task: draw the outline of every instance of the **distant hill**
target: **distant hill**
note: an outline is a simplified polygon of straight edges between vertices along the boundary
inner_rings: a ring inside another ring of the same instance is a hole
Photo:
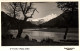
[[[2,11],[1,14],[1,23],[2,27],[8,27],[10,29],[17,29],[18,27],[18,23],[22,21],[23,20],[19,20],[15,18],[9,16]],[[23,28],[29,28],[37,26],[35,25],[28,21],[29,22],[24,22]]]
[[[38,25],[46,22],[42,19],[41,20],[35,21],[29,21],[33,24]]]
[[[72,17],[72,20],[70,14],[72,13],[70,12],[65,12],[63,13],[57,17],[52,19],[49,21],[38,26],[45,27],[66,27],[68,25],[70,27],[78,27],[78,15],[75,11],[74,13],[76,14]],[[71,19],[71,20],[70,21],[70,19]],[[66,25],[66,23],[67,23],[67,24]]]
[[[39,18],[30,20],[30,22],[37,25],[47,22],[52,19],[57,17],[57,15],[55,14],[52,14],[48,15],[44,17]]]

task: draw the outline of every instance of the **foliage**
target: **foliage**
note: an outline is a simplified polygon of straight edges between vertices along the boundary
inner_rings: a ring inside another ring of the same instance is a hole
[[[78,2],[57,2],[58,6],[57,4],[58,8],[61,8],[61,10],[66,11],[77,11],[78,9]]]
[[[58,9],[59,8],[61,8],[61,10],[62,10],[66,13],[68,14],[63,15],[63,19],[64,19],[66,24],[68,25],[76,20],[78,20],[78,2],[57,2]],[[67,20],[67,18],[68,18],[68,19]]]

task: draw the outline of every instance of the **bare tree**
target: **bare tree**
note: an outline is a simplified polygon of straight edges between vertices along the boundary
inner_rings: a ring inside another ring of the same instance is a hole
[[[32,18],[33,15],[36,10],[38,12],[35,7],[34,9],[32,6],[33,3],[21,2],[18,4],[21,6],[19,6],[21,10],[21,12],[22,12],[24,16],[24,20],[20,22],[19,21],[18,31],[17,38],[20,38],[21,36],[22,31],[23,33],[23,26],[24,22],[26,22],[28,18]],[[26,15],[29,13],[31,12],[33,13],[29,16]]]
[[[9,5],[8,9],[6,6],[6,8],[8,12],[8,16],[9,14],[10,16],[15,18],[20,16],[20,12],[23,14],[24,20],[16,21],[15,19],[15,21],[18,25],[17,24],[18,28],[18,31],[17,38],[20,38],[23,31],[23,27],[25,22],[26,22],[28,18],[32,18],[32,16],[33,16],[35,11],[39,12],[37,10],[37,9],[32,6],[34,4],[30,2],[10,2]],[[28,13],[31,13],[30,16],[27,16]]]

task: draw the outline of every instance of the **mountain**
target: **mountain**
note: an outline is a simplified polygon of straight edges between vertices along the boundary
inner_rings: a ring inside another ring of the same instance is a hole
[[[34,21],[44,20],[44,22],[46,22],[52,19],[57,17],[57,15],[55,14],[51,14],[44,17],[35,19],[31,20]]]
[[[19,20],[15,18],[9,16],[5,13],[2,11],[1,14],[1,22],[2,28],[7,27],[5,28],[13,29],[17,29],[18,28],[18,24],[22,21],[24,20]],[[24,21],[23,28],[30,28],[35,26],[37,26],[33,24],[29,21],[25,22]]]
[[[55,14],[50,14],[52,15],[48,15],[44,17],[35,19],[32,19],[30,22],[37,25],[47,22],[52,19],[56,18],[58,16]]]
[[[40,25],[42,27],[67,27],[65,26],[74,27],[78,27],[78,16],[77,12],[74,12],[75,14],[71,16],[71,14],[70,16],[71,12],[65,12],[55,18],[51,19],[51,20]]]

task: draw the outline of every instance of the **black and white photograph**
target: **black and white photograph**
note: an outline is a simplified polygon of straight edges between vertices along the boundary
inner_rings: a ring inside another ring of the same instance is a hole
[[[63,2],[1,2],[1,46],[79,46],[79,12],[78,5],[79,5],[77,1],[73,2],[68,2],[70,1],[66,2],[67,1]]]

